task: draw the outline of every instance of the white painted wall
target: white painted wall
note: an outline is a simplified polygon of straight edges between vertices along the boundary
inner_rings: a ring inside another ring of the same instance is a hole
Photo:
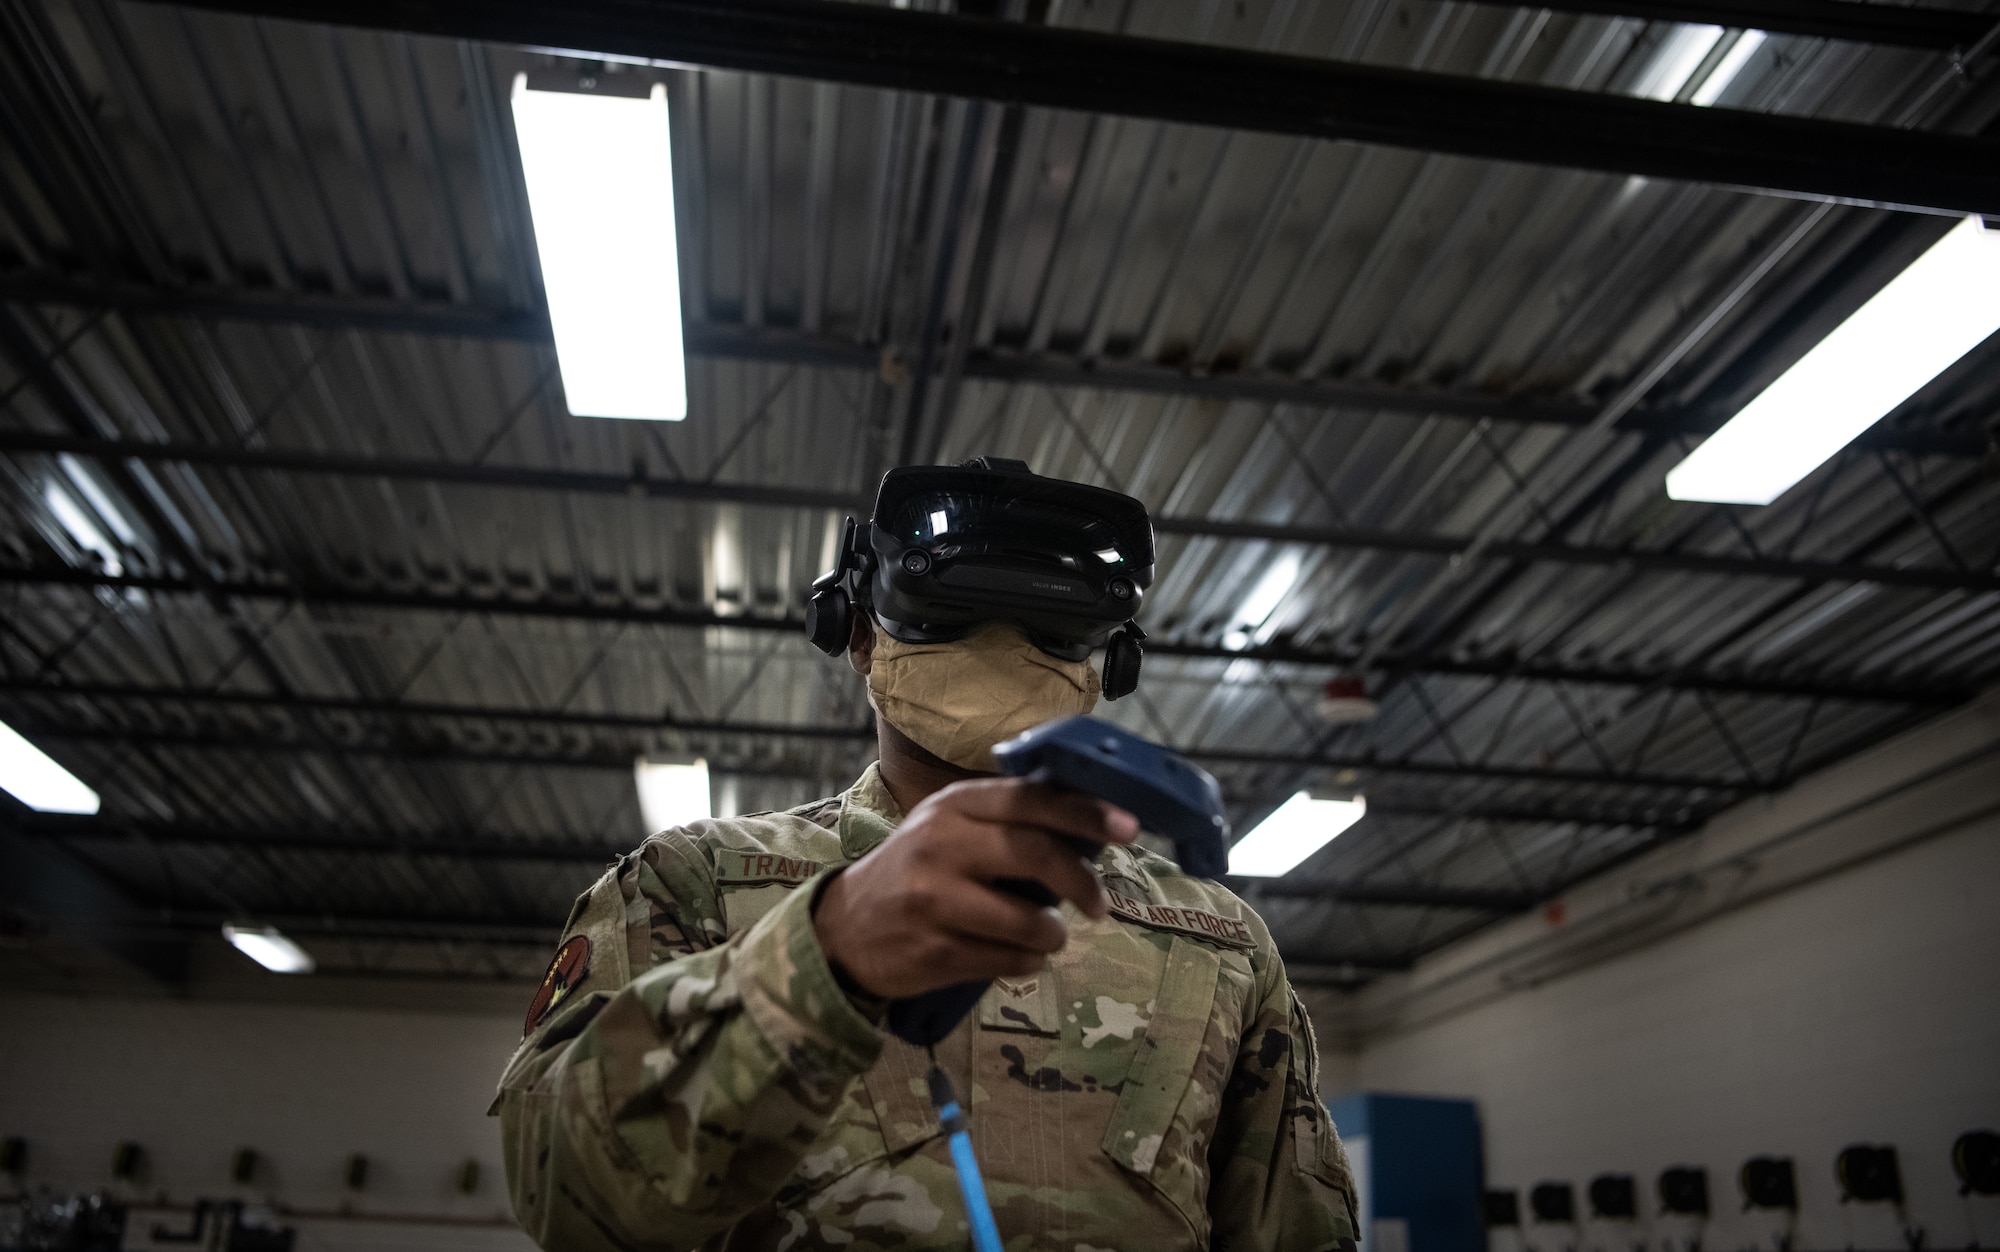
[[[1901,1249],[1900,1224],[1885,1206],[1839,1205],[1832,1159],[1856,1142],[1894,1143],[1901,1158],[1911,1220],[1927,1229],[1930,1249],[2000,1245],[2000,1200],[1961,1200],[1948,1155],[1953,1140],[1967,1129],[2000,1129],[2000,753],[2000,706],[1993,700],[1845,766],[1836,774],[1717,822],[1699,839],[1572,896],[1567,938],[1540,917],[1516,920],[1423,964],[1411,977],[1344,1001],[1317,1001],[1323,1034],[1352,1046],[1329,1070],[1361,1089],[1473,1097],[1481,1107],[1489,1184],[1526,1190],[1542,1180],[1571,1181],[1582,1212],[1589,1178],[1610,1171],[1637,1175],[1644,1213],[1656,1208],[1655,1178],[1672,1164],[1706,1165],[1716,1214],[1704,1241],[1710,1249],[1771,1246],[1776,1220],[1742,1212],[1735,1170],[1751,1155],[1793,1156],[1803,1201],[1794,1247],[1806,1249]],[[1637,1232],[1591,1228],[1581,1246],[1623,1250]],[[1554,1252],[1575,1243],[1576,1233],[1528,1228],[1527,1243]],[[1683,883],[1682,905],[1650,906],[1662,883]]]
[[[141,1142],[150,1157],[149,1177],[122,1192],[135,1199],[163,1194],[177,1204],[204,1197],[273,1201],[299,1209],[458,1219],[456,1226],[326,1220],[303,1223],[301,1248],[531,1249],[510,1220],[495,1121],[484,1116],[500,1070],[520,1035],[518,1014],[145,998],[15,995],[0,1010],[0,1134],[25,1136],[31,1143],[27,1187],[122,1190],[111,1177],[112,1151],[123,1139]],[[260,1151],[268,1170],[254,1187],[236,1187],[227,1176],[234,1151],[247,1145]],[[344,1162],[355,1151],[371,1159],[367,1187],[357,1194],[342,1185]],[[481,1163],[480,1189],[469,1198],[454,1191],[455,1170],[468,1157]],[[146,1214],[136,1227],[165,1215]]]

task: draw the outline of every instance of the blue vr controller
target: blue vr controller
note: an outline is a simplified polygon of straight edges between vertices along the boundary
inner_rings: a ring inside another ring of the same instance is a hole
[[[1229,830],[1217,781],[1206,771],[1161,746],[1090,716],[1074,716],[1044,724],[994,747],[993,752],[1003,774],[1030,777],[1100,798],[1135,815],[1143,829],[1172,840],[1176,861],[1190,874],[1214,879],[1226,871]],[[916,1046],[930,1046],[949,1034],[991,984],[975,980],[890,1003],[885,1020],[890,1032]],[[1007,879],[995,884],[1042,906],[1054,905],[1058,898],[1039,880]],[[1098,846],[1078,840],[1077,854],[1094,857]]]

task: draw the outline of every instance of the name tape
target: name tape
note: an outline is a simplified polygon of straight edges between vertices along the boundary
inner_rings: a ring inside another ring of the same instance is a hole
[[[1122,919],[1143,925],[1180,931],[1231,946],[1254,947],[1255,940],[1247,924],[1242,919],[1225,917],[1193,907],[1155,904],[1134,899],[1115,891],[1108,891],[1111,912]]]
[[[816,861],[786,857],[778,854],[725,851],[718,856],[718,881],[733,885],[795,884],[803,882],[817,875],[824,867]]]

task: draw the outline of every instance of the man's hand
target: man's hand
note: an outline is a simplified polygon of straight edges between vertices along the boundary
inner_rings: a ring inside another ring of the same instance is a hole
[[[1137,837],[1138,823],[1129,813],[1094,798],[1018,777],[956,782],[925,799],[886,841],[827,884],[814,915],[814,928],[830,962],[865,992],[884,999],[902,999],[961,982],[1030,975],[1067,941],[1067,929],[1055,907],[1041,907],[993,885],[999,879],[1035,879],[1094,919],[1106,916],[1109,900],[1088,863],[1065,840],[1130,845]]]

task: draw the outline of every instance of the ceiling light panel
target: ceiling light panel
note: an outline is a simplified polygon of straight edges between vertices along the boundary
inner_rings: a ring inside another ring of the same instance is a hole
[[[1676,500],[1763,505],[1777,498],[2000,328],[2000,231],[1985,229],[1977,216],[1963,220],[1733,417],[1666,476],[1667,493]]]
[[[275,928],[225,925],[221,928],[224,938],[241,952],[271,972],[287,974],[304,974],[313,972],[316,967],[314,959],[301,947]]]
[[[99,812],[100,798],[95,791],[5,723],[0,723],[0,787],[28,807],[39,811],[89,815]]]
[[[1674,101],[1725,33],[1723,27],[1711,25],[1684,25],[1678,27],[1661,42],[1659,52],[1632,90],[1634,95],[1664,101]]]
[[[646,835],[682,826],[713,816],[713,802],[708,768],[704,759],[685,761],[662,761],[642,757],[635,764],[635,778]]]
[[[79,550],[97,554],[105,572],[115,576],[124,572],[117,548],[104,534],[90,514],[60,482],[52,480],[44,485],[43,499],[50,512]]]
[[[1303,569],[1303,557],[1295,550],[1287,550],[1280,553],[1255,584],[1232,618],[1232,624],[1222,640],[1223,646],[1232,650],[1241,650],[1253,643],[1265,643],[1271,632],[1271,619],[1298,582]]]
[[[1764,31],[1744,30],[1739,33],[1738,37],[1688,100],[1696,106],[1711,107],[1739,76],[1751,58],[1765,44],[1767,37]]]
[[[578,416],[679,421],[688,413],[671,164],[669,114],[664,85],[655,84],[647,97],[529,89],[526,74],[517,75],[511,102],[561,377],[569,410]]]
[[[1367,810],[1364,796],[1348,800],[1319,800],[1302,790],[1295,794],[1230,848],[1228,873],[1236,876],[1273,877],[1283,876],[1361,819]]]

